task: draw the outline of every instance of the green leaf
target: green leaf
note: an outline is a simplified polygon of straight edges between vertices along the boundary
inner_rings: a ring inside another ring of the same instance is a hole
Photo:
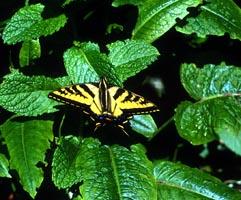
[[[41,184],[43,180],[43,170],[36,166],[40,162],[44,162],[46,150],[50,147],[50,143],[53,139],[52,127],[53,123],[50,121],[37,120],[21,121],[17,121],[18,117],[10,120],[1,125],[0,129],[7,146],[10,156],[10,167],[18,172],[22,186],[28,192],[33,199],[37,192],[36,190]]]
[[[204,38],[208,35],[212,35],[221,36],[228,33],[232,39],[237,39],[241,40],[241,9],[231,0],[207,0],[207,3],[201,7],[201,13],[197,17],[193,18],[188,18],[187,21],[188,23],[183,27],[176,27],[177,30],[183,33],[188,34],[196,33],[198,37]]]
[[[144,148],[139,145],[132,146],[130,150],[116,145],[111,147],[107,146],[101,146],[99,142],[96,140],[89,138],[82,140],[79,145],[75,138],[71,143],[69,142],[66,147],[63,147],[64,143],[63,140],[59,147],[62,149],[61,155],[68,155],[68,152],[73,150],[74,154],[73,157],[64,156],[60,159],[55,159],[56,163],[53,165],[58,167],[58,169],[62,171],[61,173],[53,172],[55,181],[59,183],[63,180],[66,179],[72,180],[72,184],[77,183],[76,182],[76,173],[78,173],[78,181],[83,183],[80,187],[82,198],[88,200],[97,199],[123,199],[127,198],[152,200],[157,198],[156,189],[156,184],[152,172],[152,163],[146,158]],[[76,172],[72,171],[72,173],[65,173],[69,176],[64,178],[64,171],[69,169],[76,169]],[[63,186],[70,186],[71,184],[69,183]],[[79,146],[79,152],[77,149],[77,146]],[[63,153],[66,149],[66,153]]]
[[[32,40],[23,42],[22,46],[20,50],[19,57],[19,62],[21,67],[28,66],[32,60],[39,58],[41,55],[41,47],[38,39],[36,40]]]
[[[159,198],[157,199],[164,199],[187,200],[207,200],[211,199],[220,200],[220,199],[225,200],[236,200],[241,199],[241,193],[235,190],[230,188],[218,179],[197,169],[191,168],[182,164],[174,163],[167,161],[160,161],[155,163],[154,172],[158,186]]]
[[[221,98],[216,101],[215,102],[215,106],[213,110],[215,116],[216,116],[213,121],[213,124],[214,130],[217,134],[222,143],[226,145],[226,146],[237,154],[241,156],[241,102],[241,95],[240,97],[234,98],[231,97],[227,98]]]
[[[143,41],[129,40],[125,40],[127,41],[118,41],[114,43],[107,45],[108,48],[110,53],[109,52],[109,57],[110,61],[114,67],[116,73],[122,81],[124,81],[128,78],[147,68],[147,66],[157,59],[157,57],[159,54],[158,50],[153,46]]]
[[[52,179],[55,185],[59,188],[66,188],[70,187],[74,184],[79,183],[83,178],[82,171],[81,167],[80,169],[76,168],[76,158],[82,154],[82,149],[87,149],[89,145],[86,145],[87,139],[86,142],[80,140],[79,138],[71,136],[67,136],[65,137],[60,139],[58,148],[56,149],[53,157],[52,168]],[[93,139],[92,143],[96,142]]]
[[[138,7],[139,11],[139,14],[135,28],[132,33],[132,39],[140,39],[150,43],[154,41],[161,36],[176,24],[176,19],[182,19],[189,14],[186,8],[194,7],[198,6],[201,2],[201,0],[174,0],[176,1],[170,0],[153,0],[149,1],[143,1],[143,3],[140,3]]]
[[[219,66],[210,65],[206,65],[201,69],[196,68],[195,64],[183,64],[181,68],[181,81],[185,88],[192,97],[199,101],[194,104],[190,102],[183,102],[177,107],[175,117],[176,126],[180,135],[194,144],[204,144],[218,137],[233,151],[240,155],[241,137],[241,84],[240,79],[241,75],[241,71],[238,67],[227,66],[223,64]]]
[[[41,36],[45,36],[50,35],[57,31],[62,27],[64,26],[67,20],[66,16],[65,15],[61,15],[57,17],[47,19],[43,19],[41,16],[42,11],[43,13],[44,6],[41,4],[36,4],[34,5],[26,6],[20,9],[15,13],[7,24],[3,32],[3,36],[2,37],[5,43],[10,44],[14,44],[18,42],[25,41],[30,41],[34,39],[38,39]]]
[[[134,114],[133,119],[130,120],[130,124],[133,130],[139,133],[148,138],[152,138],[157,130],[158,130],[156,124],[151,115],[135,115]]]
[[[237,67],[231,66],[227,66],[224,62],[223,64],[217,65],[209,64],[204,66],[202,69],[198,69],[195,64],[182,64],[181,69],[181,81],[184,87],[190,95],[192,97],[197,100],[203,99],[204,100],[208,98],[215,98],[225,96],[235,96],[240,94],[241,90],[241,84],[240,80],[241,74],[241,69]]]
[[[176,109],[175,120],[175,122],[179,135],[190,142],[195,145],[204,144],[214,140],[214,139],[218,139],[213,129],[212,122],[213,118],[216,118],[209,111],[213,105],[208,102],[193,104],[191,102],[185,101],[180,104]]]
[[[55,79],[47,78],[43,76],[35,76],[29,77],[24,75],[16,70],[13,70],[13,72],[5,77],[3,82],[0,86],[0,106],[11,112],[13,112],[19,115],[32,116],[36,116],[44,113],[48,113],[56,111],[54,106],[59,104],[58,103],[48,98],[48,93],[62,86],[61,83],[62,81],[66,85],[67,79],[65,78],[61,81],[60,79]]]
[[[11,178],[11,175],[9,173],[9,163],[7,159],[4,154],[1,154],[0,152],[0,177],[4,177]]]
[[[107,77],[110,81],[111,83],[115,83],[117,85],[121,85],[121,83],[116,76],[108,59],[106,55],[101,53],[98,45],[90,42],[86,43],[80,43],[80,44],[76,42],[74,47],[72,47],[65,52],[64,55],[64,60],[65,66],[67,73],[71,79],[74,84],[80,83],[91,82],[97,82],[99,81],[99,77],[103,76]]]

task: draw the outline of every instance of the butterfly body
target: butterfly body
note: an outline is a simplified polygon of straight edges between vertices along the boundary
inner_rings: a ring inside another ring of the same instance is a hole
[[[123,128],[122,124],[126,123],[131,116],[135,114],[145,114],[157,111],[159,111],[155,104],[147,100],[143,97],[134,93],[116,86],[108,86],[105,78],[102,78],[98,84],[94,83],[81,84],[77,84],[59,89],[49,93],[49,98],[77,107],[83,110],[84,113],[89,114],[91,118],[96,122],[96,127],[102,126],[111,123],[122,128]]]

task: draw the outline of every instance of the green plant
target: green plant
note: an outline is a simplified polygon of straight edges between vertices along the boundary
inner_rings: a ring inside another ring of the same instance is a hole
[[[34,199],[37,194],[37,190],[45,179],[48,179],[47,170],[51,170],[52,180],[47,180],[67,192],[76,184],[79,188],[78,192],[75,191],[75,199],[176,199],[215,199],[236,200],[241,199],[241,193],[229,187],[217,178],[202,171],[177,162],[159,158],[155,161],[151,161],[146,154],[149,149],[142,144],[134,144],[125,147],[119,144],[107,144],[98,140],[96,134],[92,133],[91,124],[84,123],[89,120],[84,117],[80,120],[79,136],[76,132],[70,135],[72,123],[65,123],[68,117],[59,117],[58,106],[62,105],[48,98],[48,93],[61,87],[75,83],[97,82],[101,76],[106,76],[112,85],[122,86],[128,78],[133,77],[153,64],[164,57],[152,43],[156,42],[175,31],[189,36],[189,41],[193,38],[192,49],[197,49],[201,45],[209,42],[204,39],[209,35],[222,36],[226,33],[231,37],[228,41],[236,40],[238,44],[241,39],[241,9],[231,0],[181,0],[177,1],[167,0],[116,0],[112,2],[113,9],[118,10],[123,5],[131,4],[138,8],[137,21],[129,37],[127,31],[123,41],[118,38],[129,28],[114,22],[110,24],[104,33],[110,42],[98,40],[98,32],[94,35],[97,42],[83,40],[81,35],[67,39],[71,34],[76,35],[75,28],[69,30],[72,23],[76,19],[71,11],[77,5],[84,8],[81,20],[87,22],[94,15],[101,16],[94,12],[100,3],[95,1],[65,0],[61,5],[57,3],[53,6],[50,1],[45,7],[49,9],[44,13],[44,5],[40,3],[32,4],[28,1],[6,21],[2,21],[2,38],[5,45],[21,46],[19,52],[19,66],[14,57],[10,57],[10,72],[4,75],[0,88],[1,124],[0,128],[1,134],[0,175],[11,180],[12,176],[19,177],[19,181],[24,190]],[[179,102],[174,115],[165,123],[158,128],[151,115],[136,116],[130,121],[131,129],[128,129],[132,136],[139,133],[150,141],[162,133],[173,120],[180,136],[194,145],[208,144],[212,141],[218,140],[240,157],[241,153],[241,70],[237,66],[227,65],[223,59],[221,64],[205,64],[202,68],[198,68],[197,64],[185,62],[181,63],[180,78],[182,84],[192,100]],[[58,66],[56,70],[43,69],[45,75],[37,75],[39,65],[38,60],[42,60],[42,68],[44,68],[44,61],[56,56],[59,60],[62,56],[66,73],[61,73],[63,66]],[[102,129],[98,135],[123,134],[111,128],[108,133]],[[61,14],[53,17],[51,7],[57,7]],[[86,38],[90,38],[96,22],[91,22],[92,31],[87,32]],[[59,51],[57,45],[60,40],[66,39],[67,45],[63,43]],[[111,2],[103,1],[101,5],[105,7],[109,6]],[[111,40],[111,34],[116,36],[117,40]],[[196,36],[202,39],[200,45],[198,39],[194,40]],[[176,91],[165,91],[170,94]],[[51,45],[49,49],[43,45]],[[59,76],[54,78],[53,72]],[[50,156],[46,159],[46,152]],[[171,160],[169,155],[164,155]],[[133,142],[138,143],[138,139]]]

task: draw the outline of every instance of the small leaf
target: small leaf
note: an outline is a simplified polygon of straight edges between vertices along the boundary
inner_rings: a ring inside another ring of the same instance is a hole
[[[21,67],[28,66],[32,60],[39,58],[41,55],[41,47],[38,39],[36,40],[32,40],[23,42],[21,49],[20,48],[19,59],[20,65]]]
[[[26,6],[18,10],[13,16],[7,24],[3,32],[3,37],[2,37],[5,43],[10,44],[14,44],[18,42],[25,41],[30,41],[34,39],[38,39],[41,36],[45,36],[50,35],[57,31],[62,27],[64,26],[67,20],[66,16],[65,15],[61,15],[57,17],[53,18],[46,19],[44,20],[41,16],[42,11],[43,13],[44,6],[41,4],[36,4],[34,5]]]
[[[151,115],[135,115],[134,114],[133,119],[130,120],[130,124],[133,130],[139,133],[148,138],[152,138],[157,130],[157,128],[156,124]]]
[[[140,39],[150,43],[154,41],[161,36],[176,24],[176,18],[182,19],[190,13],[186,9],[190,7],[196,7],[203,1],[199,0],[178,0],[174,1],[166,0],[153,0],[151,1],[144,1],[138,5],[139,14],[135,28],[132,34],[132,39]]]
[[[9,163],[7,159],[4,154],[1,154],[0,152],[0,177],[4,177],[11,178],[11,175],[9,173]]]
[[[142,70],[143,70],[150,64],[156,60],[159,53],[157,49],[153,46],[143,41],[128,40],[124,41],[124,42],[120,41],[107,45],[108,48],[110,52],[109,54],[109,58],[111,62],[114,67],[116,73],[120,78],[123,81],[132,76],[133,76]]]
[[[101,53],[99,48],[97,44],[92,43],[88,42],[89,43],[85,43],[77,44],[73,47],[67,50],[64,54],[64,61],[66,70],[69,76],[74,84],[89,82],[98,82],[100,77],[104,76],[108,78],[111,82],[117,84],[115,85],[120,85],[121,83],[116,76],[108,59],[106,55]]]
[[[1,106],[11,112],[13,112],[19,115],[32,116],[36,116],[45,113],[49,113],[57,110],[53,106],[58,105],[58,103],[48,98],[48,93],[52,91],[61,87],[60,79],[56,79],[47,78],[43,76],[35,76],[29,77],[24,75],[16,70],[14,69],[12,73],[4,77],[4,81],[0,86],[0,106]],[[66,78],[64,78],[63,83],[66,84]]]
[[[2,125],[1,125],[0,129],[7,146],[10,156],[10,167],[18,172],[22,186],[28,192],[33,199],[37,192],[36,190],[41,184],[43,180],[43,172],[40,168],[35,165],[40,162],[44,162],[46,150],[50,147],[50,143],[53,139],[52,127],[53,123],[50,121],[37,120],[23,121],[15,121],[19,118],[16,118],[9,120]]]
[[[183,64],[181,70],[181,80],[185,88],[192,97],[199,101],[195,103],[188,102],[184,102],[179,105],[176,110],[175,119],[176,126],[180,135],[189,141],[194,144],[204,144],[213,140],[219,136],[222,141],[233,151],[240,155],[241,137],[241,82],[239,81],[241,76],[241,71],[238,67],[227,66],[223,64],[219,66],[209,65],[204,66],[204,68],[199,69],[193,64]]]
[[[191,168],[182,164],[174,163],[167,161],[159,161],[155,163],[154,171],[154,175],[156,179],[158,185],[159,199],[164,199],[187,200],[207,200],[211,199],[220,200],[218,199],[227,200],[234,200],[241,199],[241,193],[235,190],[230,188],[226,185],[216,178],[199,170]]]
[[[67,73],[71,79],[74,85],[75,84],[89,82],[97,82],[99,79],[98,75],[93,67],[95,60],[91,59],[93,58],[93,54],[100,54],[100,51],[98,45],[88,42],[90,43],[85,43],[81,45],[77,46],[75,46],[67,50],[64,54],[64,62]]]
[[[212,35],[221,36],[228,33],[232,39],[237,39],[241,40],[241,9],[231,0],[207,0],[207,3],[201,7],[201,14],[194,18],[188,18],[187,21],[188,23],[183,27],[176,27],[177,30],[183,33],[188,34],[196,33],[198,37],[204,38],[208,35]]]

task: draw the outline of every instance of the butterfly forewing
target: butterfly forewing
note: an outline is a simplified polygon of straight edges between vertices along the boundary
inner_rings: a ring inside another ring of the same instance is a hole
[[[96,86],[92,84],[77,84],[71,86],[62,88],[58,90],[52,91],[54,92],[49,93],[49,98],[68,104],[69,104],[76,107],[80,107],[80,108],[89,112],[91,111],[97,114],[101,112],[101,108],[99,102],[95,99],[99,98],[95,95],[98,95],[99,88]]]
[[[108,89],[110,96],[112,96],[115,102],[116,106],[116,107],[113,113],[115,114],[115,110],[117,111],[121,110],[123,113],[124,114],[129,114],[127,115],[134,114],[142,114],[154,112],[159,111],[156,105],[151,102],[147,100],[143,97],[127,90],[114,86]]]

